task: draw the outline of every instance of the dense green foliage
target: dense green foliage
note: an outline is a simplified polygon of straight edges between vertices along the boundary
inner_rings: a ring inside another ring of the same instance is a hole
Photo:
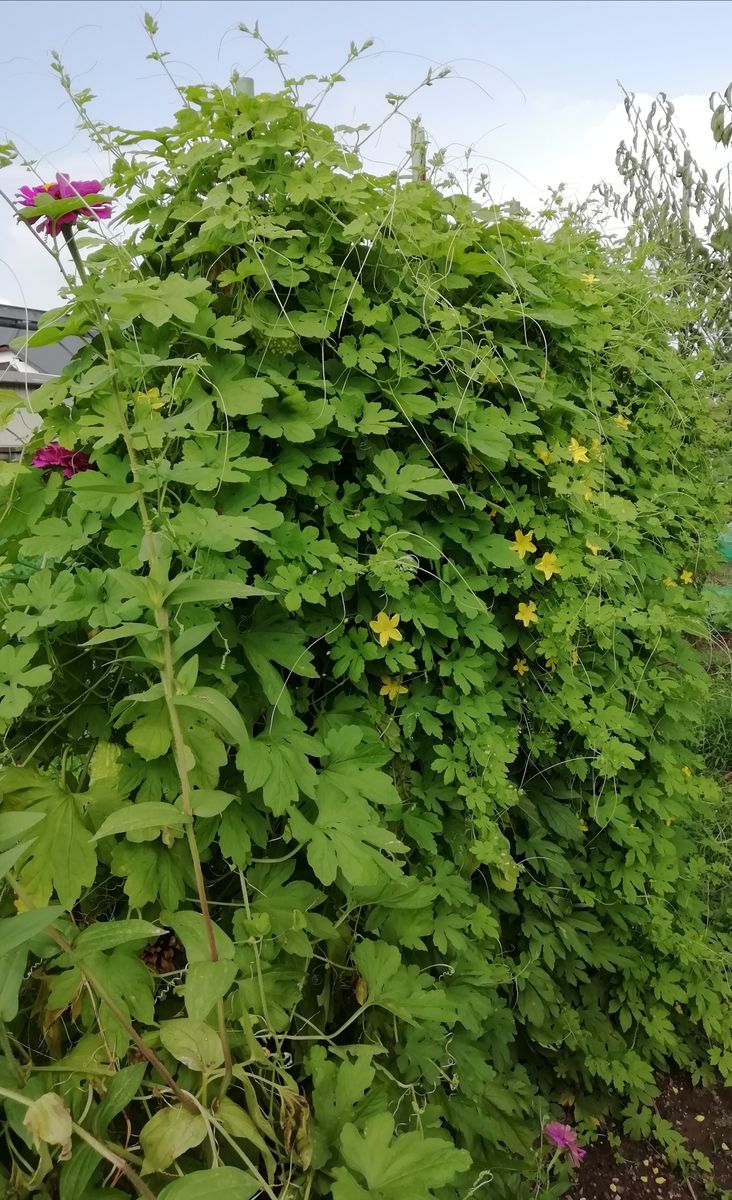
[[[708,406],[716,381],[703,350],[690,362],[672,348],[684,314],[672,310],[641,267],[568,221],[550,238],[464,197],[370,175],[285,94],[253,98],[195,87],[169,130],[118,137],[113,183],[134,233],[120,246],[98,242],[66,303],[32,340],[87,337],[60,381],[43,388],[44,426],[30,450],[52,440],[89,453],[96,468],[73,475],[2,463],[3,598],[0,707],[8,764],[2,775],[0,964],[6,1131],[0,1194],[89,1200],[137,1191],[170,1200],[253,1195],[390,1200],[469,1197],[492,1176],[491,1197],[535,1196],[538,1176],[530,1153],[552,1104],[571,1090],[580,1120],[616,1101],[641,1128],[657,1068],[671,1061],[732,1072],[732,1025],[725,942],[705,923],[704,890],[685,824],[716,797],[692,748],[704,673],[686,634],[701,629],[696,583],[710,565],[722,498],[709,465],[721,437]],[[84,1130],[129,1159],[111,1178]],[[78,1128],[46,1099],[28,1111],[24,1105],[57,1088]]]

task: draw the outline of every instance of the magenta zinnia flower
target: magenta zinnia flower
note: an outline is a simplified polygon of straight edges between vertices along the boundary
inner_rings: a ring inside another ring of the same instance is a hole
[[[579,1165],[587,1152],[578,1145],[576,1133],[571,1126],[556,1122],[550,1122],[545,1127],[545,1133],[548,1139],[558,1148],[566,1150],[571,1160],[575,1165]]]
[[[57,442],[52,442],[37,451],[31,461],[33,466],[46,470],[61,468],[65,477],[69,478],[77,473],[92,469],[92,465],[88,456],[85,452],[66,449]]]
[[[62,225],[74,225],[80,217],[89,217],[100,220],[111,217],[111,206],[110,202],[87,204],[83,197],[100,194],[101,185],[99,180],[71,181],[67,175],[57,174],[55,182],[33,186],[22,186],[16,196],[17,203],[25,208],[37,208],[39,196],[48,195],[55,200],[78,200],[78,205],[73,210],[54,218],[50,218],[43,213],[23,215],[19,218],[31,225],[40,220],[44,220],[43,232],[55,236]]]

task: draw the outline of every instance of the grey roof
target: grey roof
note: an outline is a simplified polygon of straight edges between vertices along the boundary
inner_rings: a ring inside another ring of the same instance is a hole
[[[39,347],[13,347],[12,342],[35,331],[44,311],[0,304],[0,393],[9,390],[27,398],[27,404],[18,408],[4,427],[0,429],[0,459],[17,458],[21,453],[23,447],[40,423],[40,417],[33,412],[30,393],[47,381],[57,376],[79,346],[83,344],[82,339],[72,337],[54,345]]]
[[[0,363],[0,388],[17,388],[22,391],[29,387],[38,387],[49,378],[56,376],[83,341],[73,336],[55,345],[15,349],[15,356],[29,369],[21,374],[8,363]],[[0,349],[10,346],[13,341],[36,330],[40,319],[43,315],[43,310],[28,309],[0,304]]]

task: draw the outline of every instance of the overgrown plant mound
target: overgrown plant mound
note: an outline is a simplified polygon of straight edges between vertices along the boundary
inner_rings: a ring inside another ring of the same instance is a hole
[[[712,377],[704,356],[683,360],[674,349],[679,322],[644,270],[568,219],[551,236],[461,195],[371,175],[286,94],[255,97],[193,87],[171,129],[118,137],[113,191],[131,197],[122,245],[98,241],[85,262],[65,226],[81,276],[31,343],[86,338],[61,380],[42,389],[43,425],[22,463],[2,464],[3,590],[0,715],[5,733],[0,855],[6,878],[0,934],[4,1195],[86,1200],[137,1192],[170,1200],[251,1196],[395,1200],[467,1197],[489,1183],[494,1198],[536,1195],[530,1149],[560,1095],[588,1118],[616,1097],[639,1129],[647,1119],[655,1071],[669,1062],[732,1071],[726,950],[707,922],[685,823],[714,798],[691,748],[703,676],[686,634],[700,630],[696,589],[711,559],[722,500],[713,479]]]

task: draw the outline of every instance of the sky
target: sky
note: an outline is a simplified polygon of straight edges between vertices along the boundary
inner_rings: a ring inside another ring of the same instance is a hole
[[[105,177],[106,159],[76,130],[73,112],[50,67],[50,50],[58,50],[77,88],[90,88],[97,98],[91,111],[102,120],[128,127],[151,128],[169,121],[179,98],[165,73],[145,56],[151,51],[141,22],[146,6],[159,22],[158,46],[170,53],[169,69],[179,83],[202,81],[226,84],[233,68],[253,78],[257,92],[276,89],[277,74],[256,43],[238,31],[238,23],[258,24],[270,45],[287,50],[286,71],[292,75],[332,72],[343,63],[350,42],[374,38],[373,48],[351,67],[320,116],[335,123],[378,123],[387,112],[386,92],[410,93],[430,67],[451,66],[449,78],[417,94],[405,109],[409,117],[421,116],[432,149],[445,148],[455,171],[464,171],[468,151],[473,168],[489,172],[494,200],[515,199],[536,208],[550,188],[564,181],[572,197],[583,198],[597,181],[613,178],[615,149],[627,130],[619,85],[648,98],[662,90],[672,97],[698,157],[714,171],[727,159],[709,136],[708,93],[726,88],[731,77],[732,5],[716,0],[365,0],[165,0],[145,5],[133,0],[25,0],[0,0],[0,141],[12,139],[45,181],[59,169],[77,178]],[[53,305],[57,295],[56,265],[0,202],[0,302],[37,307]],[[369,168],[396,166],[408,150],[408,119],[395,119],[368,144]],[[0,188],[11,195],[29,174],[17,165],[0,171]]]

